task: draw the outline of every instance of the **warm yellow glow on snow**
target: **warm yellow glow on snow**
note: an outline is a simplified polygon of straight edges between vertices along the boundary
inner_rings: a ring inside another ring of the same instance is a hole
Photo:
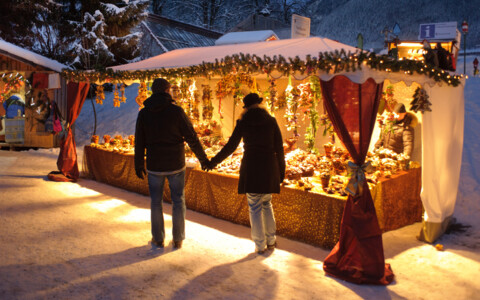
[[[113,209],[126,204],[125,202],[117,199],[110,199],[112,200],[108,200],[99,202],[89,203],[88,205],[93,208],[98,210],[101,212],[106,213]]]
[[[150,222],[150,209],[132,209],[127,213],[120,216],[118,218],[119,221],[128,222]]]

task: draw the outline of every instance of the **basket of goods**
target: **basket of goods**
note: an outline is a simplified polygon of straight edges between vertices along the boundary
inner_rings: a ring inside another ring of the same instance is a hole
[[[111,136],[109,135],[105,135],[103,136],[104,142],[105,144],[109,144],[111,139]]]
[[[323,170],[320,172],[320,176],[322,187],[322,188],[325,192],[329,186],[329,184],[331,177],[331,175],[330,170]]]
[[[303,164],[301,165],[302,173],[302,177],[312,177],[314,174],[314,166],[309,164]]]
[[[309,191],[313,189],[313,184],[306,178],[301,178],[301,179],[297,181],[296,186],[298,188],[305,191]]]
[[[93,135],[91,138],[91,142],[94,144],[98,144],[99,140],[99,136],[97,135]]]
[[[324,147],[326,157],[330,158],[332,156],[333,148],[334,150],[334,145],[330,142],[327,143],[323,145]]]
[[[286,152],[292,151],[296,149],[296,147],[297,139],[295,138],[289,138],[285,140],[285,141],[287,145]]]
[[[408,169],[409,159],[409,158],[406,154],[402,153],[400,154],[398,154],[397,157],[398,163],[400,170],[404,171]]]
[[[344,161],[340,158],[333,158],[332,161],[333,169],[335,173],[335,174],[340,175],[346,171],[346,167]]]
[[[341,195],[341,196],[345,196],[347,195],[344,189],[346,184],[345,185],[344,179],[340,176],[332,176],[330,180],[330,184],[328,190],[327,188],[327,193],[334,194],[332,193],[337,193]]]
[[[302,175],[302,171],[300,168],[296,167],[291,167],[286,169],[285,177],[290,180],[297,180],[301,179]]]
[[[135,136],[133,135],[129,135],[128,138],[130,145],[133,146],[135,145]]]

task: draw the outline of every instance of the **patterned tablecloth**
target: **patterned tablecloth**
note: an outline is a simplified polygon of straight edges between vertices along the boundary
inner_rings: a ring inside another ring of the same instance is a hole
[[[339,229],[346,198],[341,196],[315,193],[282,186],[280,194],[274,194],[272,202],[277,223],[277,234],[281,236],[329,249],[335,245],[339,237]],[[187,208],[236,223],[249,226],[249,217],[246,196],[237,194],[238,177],[229,175],[187,168],[185,190]],[[397,174],[388,179],[381,180],[371,192],[373,197],[380,228],[385,231],[396,229],[422,220],[422,206],[420,197],[421,179],[421,172],[419,168]],[[84,146],[83,173],[85,177],[145,195],[149,195],[147,179],[141,180],[136,177],[135,172],[133,155],[129,155],[107,151],[89,146]],[[165,185],[165,200],[170,203],[168,185]]]

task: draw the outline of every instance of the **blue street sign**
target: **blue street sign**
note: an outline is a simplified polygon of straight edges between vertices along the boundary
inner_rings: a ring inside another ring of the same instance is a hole
[[[420,33],[419,38],[422,39],[431,39],[435,37],[435,24],[421,24],[420,27]]]

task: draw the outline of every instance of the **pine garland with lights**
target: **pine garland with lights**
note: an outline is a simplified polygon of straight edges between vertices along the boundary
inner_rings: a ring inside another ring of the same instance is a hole
[[[319,53],[318,57],[306,56],[305,60],[301,60],[298,56],[287,59],[279,54],[272,57],[266,56],[261,56],[240,53],[212,62],[204,62],[198,65],[180,68],[128,71],[115,71],[111,69],[100,71],[64,70],[61,75],[71,81],[107,82],[149,81],[159,77],[168,78],[182,78],[203,77],[210,78],[216,76],[222,77],[226,75],[239,73],[254,74],[264,73],[270,75],[275,71],[285,76],[298,73],[302,75],[313,75],[319,72],[325,72],[333,74],[341,72],[353,72],[365,66],[379,71],[390,72],[402,72],[407,75],[420,74],[426,75],[438,82],[442,81],[453,86],[458,86],[463,75],[451,75],[445,71],[421,61],[407,60],[395,60],[385,55],[378,56],[374,53],[359,51],[353,53],[342,50]]]

